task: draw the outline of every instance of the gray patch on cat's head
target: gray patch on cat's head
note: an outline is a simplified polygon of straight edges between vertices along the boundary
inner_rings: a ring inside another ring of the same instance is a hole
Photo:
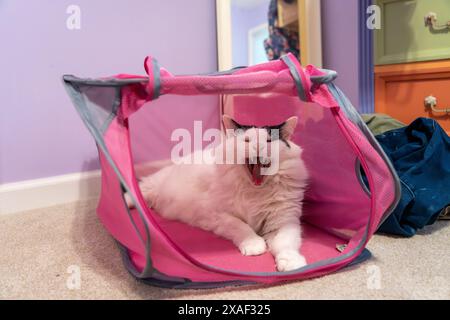
[[[236,135],[243,134],[248,130],[255,128],[256,129],[262,129],[266,130],[270,139],[268,142],[279,140],[283,141],[289,149],[291,147],[288,141],[288,137],[293,133],[289,132],[284,132],[288,129],[286,127],[287,123],[286,121],[282,123],[277,125],[268,126],[242,125],[230,117],[227,121],[229,127],[231,123],[231,128],[226,129],[234,129]]]

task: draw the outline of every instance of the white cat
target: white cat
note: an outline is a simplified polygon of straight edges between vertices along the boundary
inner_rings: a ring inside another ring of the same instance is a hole
[[[165,218],[181,221],[188,224],[214,233],[233,242],[244,256],[259,255],[264,253],[268,248],[274,257],[278,271],[288,271],[298,269],[306,264],[305,258],[300,254],[301,238],[300,218],[302,213],[302,203],[308,177],[307,170],[301,158],[302,149],[290,140],[292,134],[297,124],[297,117],[292,117],[280,126],[258,128],[251,126],[242,126],[229,117],[224,115],[223,120],[228,133],[222,144],[215,148],[198,152],[202,153],[203,158],[211,160],[216,156],[218,151],[233,148],[235,164],[218,164],[213,161],[209,164],[172,164],[149,176],[143,177],[140,183],[141,192],[148,205]],[[269,157],[266,149],[277,150],[277,170],[270,175],[262,175],[263,171],[274,164],[274,151]],[[126,195],[127,205],[132,206],[130,198]],[[230,134],[232,128],[235,134]]]

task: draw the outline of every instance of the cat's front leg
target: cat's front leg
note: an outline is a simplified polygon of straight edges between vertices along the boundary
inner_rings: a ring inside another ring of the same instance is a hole
[[[292,222],[290,223],[286,223],[276,230],[268,234],[266,238],[269,248],[275,259],[278,272],[279,271],[291,271],[302,267],[306,265],[306,259],[300,254],[301,238],[301,230],[299,222]]]
[[[222,214],[220,218],[216,221],[215,226],[212,231],[216,234],[232,241],[239,249],[243,255],[248,256],[260,255],[266,252],[266,243],[264,239],[256,234],[254,230],[245,222],[229,214]]]
[[[154,206],[154,201],[153,201],[156,196],[155,188],[149,179],[139,182],[139,187],[141,191],[143,197],[146,202],[148,207],[151,208]],[[135,206],[131,198],[130,194],[127,192],[125,193],[124,194],[124,198],[127,205],[132,210]]]

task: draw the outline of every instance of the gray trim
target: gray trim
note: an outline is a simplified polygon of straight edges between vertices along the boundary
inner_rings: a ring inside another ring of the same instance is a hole
[[[293,78],[297,89],[298,94],[299,98],[307,103],[307,99],[304,87],[299,73],[295,65],[290,59],[288,56],[285,55],[281,57],[281,59],[287,66],[288,67]]]
[[[227,281],[207,282],[194,282],[189,280],[185,283],[176,283],[169,281],[159,280],[161,279],[148,278],[150,279],[137,279],[145,284],[163,288],[178,289],[214,289],[227,287],[232,286],[242,286],[261,285],[261,283],[252,281],[234,280]],[[341,269],[344,270],[358,264],[370,259],[372,255],[370,251],[366,247],[355,259]]]
[[[123,263],[130,274],[135,277],[140,281],[148,285],[150,285],[164,288],[181,289],[208,289],[219,288],[229,286],[236,286],[251,285],[258,284],[255,282],[235,280],[230,281],[204,282],[194,282],[189,279],[185,278],[179,278],[163,274],[156,270],[151,277],[147,278],[142,278],[138,276],[139,274],[132,262],[129,256],[128,251],[120,242],[116,241],[117,246],[118,246],[121,253]]]
[[[211,73],[200,74],[200,75],[209,76],[215,76],[230,75],[239,70],[247,68],[247,66],[239,66],[228,70],[215,72]]]
[[[94,86],[117,87],[121,87],[125,86],[129,84],[146,83],[148,82],[148,77],[137,78],[119,79],[115,78],[101,79],[79,78],[72,75],[63,75],[63,81],[67,83],[90,86]]]
[[[156,59],[152,58],[154,83],[154,87],[152,100],[153,100],[157,99],[160,95],[161,85],[160,73],[160,69],[158,61]]]
[[[316,84],[323,84],[332,82],[337,78],[338,74],[337,72],[333,70],[323,69],[319,69],[320,71],[326,73],[323,75],[315,76],[311,76],[310,78],[313,83]]]
[[[346,266],[344,267],[347,268],[356,265],[365,261],[371,258],[372,256],[371,252],[366,248],[365,248],[357,258],[356,258]]]
[[[138,278],[141,278],[139,273],[130,259],[127,248],[123,246],[120,242],[116,241],[120,249],[122,255],[122,259],[126,268],[132,275]],[[151,278],[163,281],[180,284],[184,284],[192,281],[185,278],[180,278],[166,275],[160,272],[156,269],[152,268]],[[138,228],[134,221],[129,208],[126,203],[125,196],[126,190],[123,184],[120,184],[121,190],[121,195],[123,203],[128,215],[131,222],[142,243],[145,243],[141,236]]]
[[[127,249],[118,242],[116,241],[120,251],[124,265],[131,275],[137,278],[141,282],[145,284],[163,288],[178,289],[211,289],[222,288],[232,286],[241,286],[260,285],[260,283],[253,281],[236,280],[224,281],[204,282],[192,281],[186,278],[178,278],[164,275],[156,271],[151,278],[140,278],[135,275],[138,273],[135,268],[129,257]],[[360,255],[343,268],[344,269],[359,264],[371,258],[372,254],[366,247]]]
[[[380,220],[379,227],[389,216],[394,210],[397,206],[400,200],[401,196],[401,185],[400,180],[394,167],[392,163],[376,139],[359,114],[352,104],[342,91],[333,83],[330,83],[327,85],[329,90],[339,104],[341,109],[350,121],[352,121],[361,131],[365,136],[374,149],[375,149],[385,162],[392,176],[395,188],[395,198],[392,204],[388,207]]]
[[[126,268],[131,275],[137,278],[142,279],[149,279],[147,278],[142,278],[132,262],[128,253],[128,249],[116,240],[116,243],[121,253],[122,260]],[[187,284],[192,282],[191,280],[184,278],[179,278],[165,275],[155,269],[150,278],[155,279],[160,281],[164,281],[168,283],[179,285],[180,284]]]
[[[358,181],[360,184],[365,193],[370,197],[371,197],[371,192],[368,187],[365,183],[363,179],[361,170],[363,170],[359,158],[356,158],[355,165],[355,171]]]
[[[163,288],[172,289],[186,289],[184,290],[192,289],[216,289],[228,287],[233,286],[237,287],[253,285],[260,285],[260,283],[247,281],[233,280],[228,281],[206,282],[189,282],[182,284],[173,283],[169,281],[166,281],[153,278],[148,278],[144,279],[139,279],[139,281],[147,285]]]
[[[123,183],[120,182],[121,194],[122,203],[126,209],[127,214],[135,230],[136,231],[141,242],[142,243],[144,244],[144,240],[141,235],[137,226],[133,218],[129,208],[127,204],[126,203],[125,196],[126,190],[123,184]]]

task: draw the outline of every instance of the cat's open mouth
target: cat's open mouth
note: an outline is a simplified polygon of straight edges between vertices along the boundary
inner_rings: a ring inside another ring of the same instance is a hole
[[[272,165],[270,159],[266,158],[258,157],[256,157],[251,159],[247,158],[246,159],[246,164],[245,164],[250,174],[250,176],[254,184],[258,186],[262,184],[263,181],[265,176],[262,172],[264,168],[268,168]]]

